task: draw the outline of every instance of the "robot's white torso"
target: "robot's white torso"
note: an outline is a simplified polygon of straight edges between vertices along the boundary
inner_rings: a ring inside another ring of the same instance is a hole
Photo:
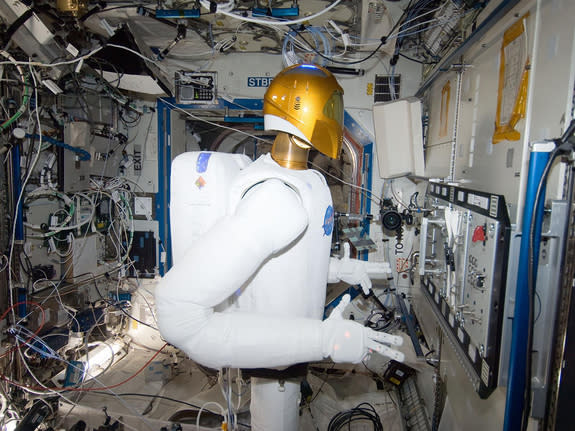
[[[164,277],[156,292],[160,331],[165,339],[183,350],[198,363],[215,368],[226,366],[248,368],[288,366],[300,362],[320,360],[326,355],[321,326],[330,258],[331,235],[334,227],[334,216],[330,192],[322,175],[312,170],[299,171],[282,168],[267,154],[251,164],[245,155],[200,152],[182,154],[172,162],[170,215],[172,234],[173,266]]]
[[[287,248],[272,256],[265,262],[245,287],[237,299],[238,309],[248,312],[273,313],[277,315],[305,317],[317,319],[321,319],[323,315],[332,233],[334,226],[334,213],[330,191],[323,176],[315,170],[293,170],[281,167],[268,154],[261,157],[241,171],[235,179],[230,190],[230,214],[234,213],[236,206],[244,195],[251,192],[258,193],[258,184],[270,179],[278,179],[297,193],[308,217],[307,227],[301,236]],[[278,232],[282,230],[282,224],[279,219],[275,224]]]

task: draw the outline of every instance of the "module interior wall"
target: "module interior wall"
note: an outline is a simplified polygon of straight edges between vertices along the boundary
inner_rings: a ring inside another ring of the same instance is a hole
[[[454,127],[456,107],[456,97],[458,82],[458,77],[455,72],[449,71],[440,76],[433,84],[429,93],[425,100],[425,105],[429,113],[429,125],[427,133],[425,156],[425,176],[431,178],[447,178],[450,174],[450,166],[451,154],[454,137]]]
[[[263,98],[267,87],[248,87],[248,77],[272,78],[284,68],[281,55],[248,53],[230,54],[215,59],[206,70],[212,70],[217,72],[217,81],[218,97],[231,98]],[[371,59],[362,63],[348,66],[348,68],[361,70],[364,75],[358,76],[335,74],[337,80],[344,90],[344,105],[346,110],[361,109],[371,110],[374,98],[372,88],[376,75],[387,75],[391,73],[389,66],[389,57],[385,55],[381,57],[375,56]],[[405,97],[415,94],[419,86],[421,77],[421,65],[400,58],[394,74],[401,74],[401,88],[400,97]],[[369,54],[359,53],[358,58],[364,58]]]
[[[568,18],[575,12],[575,3],[563,0],[541,2],[539,15],[536,2],[522,2],[491,31],[471,48],[464,57],[465,69],[462,80],[457,133],[457,144],[454,162],[454,180],[470,188],[504,195],[508,204],[511,221],[515,221],[522,205],[522,182],[526,181],[526,170],[530,143],[560,136],[570,112],[573,86],[573,27]],[[494,145],[492,140],[495,125],[499,79],[500,50],[504,31],[527,12],[531,13],[526,26],[529,56],[532,64],[530,72],[530,90],[526,117],[517,124],[516,128],[521,134],[519,141],[503,141]],[[428,94],[430,121],[428,152],[426,156],[426,173],[431,176],[448,174],[451,155],[451,146],[441,142],[436,133],[440,112],[441,89],[452,71],[438,78]],[[548,188],[552,197],[560,197],[560,170],[556,169],[551,176]],[[537,18],[539,22],[539,32],[535,34]]]
[[[455,170],[455,179],[466,187],[506,195],[512,223],[518,219],[522,202],[522,183],[526,178],[529,144],[545,138],[558,137],[571,116],[574,72],[574,30],[571,18],[575,13],[575,3],[568,0],[522,2],[496,25],[465,54],[465,63],[470,65],[463,75]],[[495,120],[499,74],[499,56],[504,31],[529,10],[530,16],[527,25],[529,52],[532,63],[530,89],[526,118],[516,126],[522,137],[519,141],[492,144]],[[481,400],[475,393],[449,342],[444,344],[441,364],[442,376],[447,383],[448,402],[440,429],[501,429],[505,404],[505,387],[498,388],[487,400]],[[429,317],[428,306],[416,298],[416,312],[425,334],[433,338],[436,324]],[[429,91],[431,125],[440,114],[436,108],[445,74]],[[562,179],[560,169],[554,169],[548,187],[548,199],[559,195]],[[539,31],[535,33],[535,20],[539,20]],[[445,166],[445,159],[440,159],[437,166]]]

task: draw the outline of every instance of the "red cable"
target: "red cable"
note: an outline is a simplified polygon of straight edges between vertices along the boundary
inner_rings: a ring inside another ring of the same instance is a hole
[[[161,353],[163,349],[167,347],[169,343],[165,343],[161,348],[157,350],[151,358],[137,371],[131,376],[119,383],[110,386],[86,388],[76,387],[50,388],[34,386],[28,386],[15,382],[0,374],[0,379],[5,381],[10,384],[24,389],[28,389],[36,391],[55,392],[66,392],[64,391],[84,392],[110,390],[126,383],[134,378],[138,375]]]
[[[2,358],[21,348],[22,344],[27,344],[37,336],[42,329],[45,323],[45,311],[42,306],[38,303],[33,301],[21,301],[14,304],[5,311],[0,317],[0,321],[4,320],[10,311],[11,311],[18,306],[23,304],[27,304],[33,305],[38,308],[39,308],[42,314],[42,319],[40,324],[36,331],[23,343],[21,344],[18,344],[6,352],[1,355],[0,354],[0,358]]]

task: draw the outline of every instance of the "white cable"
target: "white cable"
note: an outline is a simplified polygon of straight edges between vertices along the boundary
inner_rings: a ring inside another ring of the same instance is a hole
[[[332,34],[327,25],[324,25],[323,27],[330,37],[337,42],[341,37],[342,42],[344,45],[344,49],[342,53],[335,55],[331,56],[331,58],[338,58],[342,57],[346,54],[348,46],[352,45],[349,39],[349,34],[345,33],[338,27],[340,33],[340,37],[336,37]],[[330,20],[330,24],[334,22]]]
[[[323,169],[318,165],[313,163],[312,161],[307,162],[316,169],[329,176],[346,185],[359,190],[366,194],[366,198],[371,200],[375,200],[378,205],[381,201],[380,198],[375,195],[374,193],[367,189],[349,182],[347,182]],[[367,194],[372,195],[368,196]]]
[[[200,425],[199,427],[201,413],[203,412],[204,408],[210,405],[214,405],[220,408],[221,414],[223,418],[225,422],[226,418],[226,412],[222,405],[216,402],[212,401],[209,401],[203,404],[198,412],[196,422],[196,431],[200,431]]]
[[[58,225],[54,227],[50,227],[49,231],[42,234],[27,234],[26,236],[30,238],[45,238],[54,235],[59,232],[79,229],[86,224],[91,222],[95,214],[95,204],[89,197],[79,192],[78,192],[73,195],[74,201],[79,196],[89,201],[91,205],[91,211],[90,216],[74,225],[68,225],[74,215],[79,213],[78,209],[80,206],[77,202],[74,206],[75,210],[69,214],[67,218]],[[37,189],[34,191],[29,193],[28,197],[32,196],[33,197],[47,195],[61,198],[66,204],[71,205],[72,201],[69,197],[64,194],[51,189]],[[35,230],[39,230],[42,228],[38,225],[33,225],[25,221],[24,225],[29,228]]]
[[[287,26],[302,23],[319,17],[329,11],[336,6],[342,1],[340,0],[336,0],[335,2],[321,11],[306,17],[298,19],[285,21],[260,19],[251,17],[245,17],[232,13],[228,11],[219,9],[220,5],[218,3],[218,9],[215,13],[220,13],[231,18],[238,19],[243,21],[257,24],[277,26]],[[209,10],[210,8],[210,2],[207,0],[201,0],[200,2],[203,7]]]
[[[456,14],[453,17],[446,21],[444,21],[440,18],[433,18],[427,21],[420,23],[401,29],[402,26],[413,21],[422,18],[420,17],[429,14],[427,13],[433,12],[439,9],[439,7],[434,10],[421,15],[404,22],[397,31],[388,37],[387,40],[395,39],[401,36],[407,36],[430,30],[439,26],[443,26],[445,23],[453,21],[460,18],[470,12],[467,12]],[[373,42],[359,43],[350,43],[350,46],[358,47],[365,46],[373,46],[378,45],[382,42],[379,38],[378,40]],[[407,33],[414,29],[423,25],[435,22],[436,20],[438,24],[431,26],[425,28],[411,33]]]
[[[57,67],[59,66],[73,64],[88,58],[92,56],[104,48],[104,46],[97,48],[86,54],[84,56],[78,57],[72,60],[55,63],[45,63],[29,61],[2,62],[0,62],[0,65],[8,64],[12,63],[16,65],[26,65],[31,67],[35,66],[36,67]],[[6,51],[0,51],[0,54],[5,55],[2,53],[6,53]]]
[[[75,319],[75,314],[77,310],[65,304],[62,299],[57,285],[51,280],[45,279],[40,279],[33,283],[33,291],[37,282],[46,282],[53,287],[53,291],[56,296],[56,300],[58,303],[70,317],[70,321],[76,321],[79,327],[79,322]],[[48,295],[45,299],[40,302],[40,305],[43,305],[52,295]]]
[[[199,121],[201,121],[219,128],[225,129],[240,133],[249,137],[251,137],[259,141],[264,143],[273,144],[273,141],[259,137],[257,136],[235,128],[216,123],[202,118],[195,115],[190,112],[175,105],[171,103],[165,99],[159,99],[173,109]]]
[[[0,269],[0,272],[3,272],[8,266],[8,261],[9,261],[8,257],[4,254],[3,253],[0,257],[3,262],[5,262]]]
[[[107,44],[106,46],[120,49],[128,51],[148,62],[153,64],[159,67],[161,66],[157,61],[149,58],[134,50],[127,47],[121,45],[111,44]]]
[[[18,210],[22,201],[25,188],[32,174],[34,168],[38,161],[42,148],[42,128],[39,113],[39,106],[35,110],[39,136],[38,149],[25,179],[21,185],[21,189],[14,209],[14,216],[13,220],[17,220]],[[12,258],[14,251],[14,247],[16,239],[16,227],[17,223],[13,223],[10,247],[8,265],[9,299],[13,321],[16,321],[16,313],[14,309],[14,294],[13,296],[14,285],[12,275]],[[35,100],[38,100],[38,87],[32,66],[30,66],[30,70],[34,85],[34,90]]]
[[[35,374],[30,369],[26,360],[22,354],[21,349],[17,349],[21,356],[22,362],[30,375],[41,387],[54,394],[62,398],[75,407],[79,405],[62,394],[65,389],[61,391],[52,389],[41,383]],[[155,430],[155,427],[141,414],[128,404],[110,388],[105,390],[117,398],[123,406],[140,418],[147,426],[151,431]],[[72,363],[62,358],[59,359],[68,366],[70,366],[80,371],[85,371]],[[89,377],[103,387],[105,388],[108,386],[94,376],[92,376],[88,373]],[[133,427],[119,419],[118,422],[135,431],[142,431],[138,428]],[[46,395],[46,392],[40,392],[24,388],[27,391],[42,395]],[[34,339],[43,343],[43,341],[32,333]],[[103,313],[99,320],[105,315]]]

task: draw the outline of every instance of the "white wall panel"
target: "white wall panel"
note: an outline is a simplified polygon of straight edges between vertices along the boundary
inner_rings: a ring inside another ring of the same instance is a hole
[[[457,106],[456,100],[458,83],[458,73],[451,71],[442,75],[435,81],[427,95],[426,102],[429,112],[429,126],[427,134],[425,160],[425,176],[435,178],[447,178],[450,174],[450,163],[455,130],[454,129]]]
[[[574,74],[574,30],[575,2],[568,0],[522,1],[464,54],[463,60],[468,66],[463,74],[461,100],[454,164],[455,180],[466,187],[505,195],[512,223],[519,222],[524,184],[526,179],[529,144],[538,140],[560,136],[571,116]],[[492,139],[495,126],[499,77],[500,50],[504,31],[527,12],[531,13],[526,26],[531,67],[526,116],[515,128],[522,134],[518,141],[503,141],[493,145]],[[452,424],[447,429],[501,429],[505,404],[505,388],[498,389],[486,400],[481,400],[473,391],[451,348],[445,344],[441,368],[447,382],[449,407],[444,413],[444,424]],[[440,105],[438,101],[443,84],[453,72],[446,72],[439,76],[427,93],[430,121],[429,137],[432,144],[427,160],[427,172],[447,175],[451,154],[446,148],[441,153],[436,131],[440,115]],[[550,177],[548,200],[560,196],[562,173],[556,168]],[[434,324],[426,321],[425,307],[416,301],[424,332],[433,339]]]
[[[539,15],[536,2],[522,2],[484,37],[473,46],[463,58],[466,67],[462,77],[462,95],[459,110],[457,136],[454,164],[454,180],[471,188],[505,195],[512,221],[516,219],[522,200],[522,184],[528,156],[528,145],[538,140],[554,138],[560,135],[565,125],[565,116],[569,111],[572,99],[573,49],[574,31],[571,18],[575,12],[575,3],[565,0],[541,1]],[[526,22],[529,56],[531,61],[528,106],[525,118],[519,121],[516,128],[521,134],[519,141],[504,141],[494,144],[492,139],[495,126],[499,77],[500,51],[504,32],[527,12],[531,13]],[[445,140],[440,139],[437,132],[441,115],[441,88],[456,73],[447,71],[437,79],[427,93],[430,120],[426,172],[428,176],[448,177],[451,160],[451,149]],[[560,188],[557,182],[558,172],[551,178],[550,189],[556,197]]]

